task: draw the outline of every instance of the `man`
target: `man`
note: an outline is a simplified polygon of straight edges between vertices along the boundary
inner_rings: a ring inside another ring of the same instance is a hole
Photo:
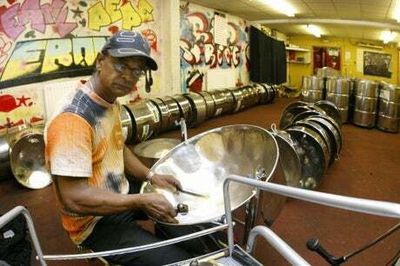
[[[143,229],[135,223],[136,211],[143,211],[150,216],[169,223],[175,223],[176,209],[159,193],[129,194],[130,186],[125,174],[132,176],[138,182],[149,180],[155,186],[164,187],[174,190],[181,184],[173,176],[153,174],[149,177],[149,169],[140,162],[124,144],[120,116],[120,106],[117,101],[118,97],[127,95],[142,76],[146,75],[146,84],[150,82],[146,74],[153,70],[157,70],[157,63],[151,58],[149,45],[139,32],[119,31],[108,40],[96,60],[96,71],[85,84],[81,84],[73,94],[69,95],[60,109],[47,124],[45,133],[46,143],[46,159],[53,177],[55,190],[59,201],[63,226],[74,243],[98,251],[118,249],[157,242],[161,240]],[[159,249],[114,256],[107,258],[110,262],[126,265],[160,265],[186,259],[191,256],[184,250],[175,246],[167,246]]]

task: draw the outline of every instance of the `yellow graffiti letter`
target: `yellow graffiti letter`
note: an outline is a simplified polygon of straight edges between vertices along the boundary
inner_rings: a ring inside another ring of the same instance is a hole
[[[105,0],[105,4],[104,2],[106,12],[108,13],[111,19],[112,24],[113,23],[121,19],[122,17],[121,12],[119,9],[119,4],[120,0]]]
[[[138,8],[137,12],[140,14],[142,21],[143,22],[147,22],[154,21],[154,19],[152,13],[154,9],[154,7],[146,0],[139,0],[137,10]]]
[[[29,74],[33,73],[39,69],[41,65],[41,56],[46,48],[46,40],[36,41],[23,42],[20,46],[16,46],[16,47],[5,68],[2,77],[2,81],[6,80],[13,79]]]
[[[135,27],[137,27],[142,23],[141,18],[130,2],[128,2],[122,6],[121,5],[122,18],[123,16],[122,23],[122,28],[125,30],[130,30]]]
[[[109,15],[105,9],[104,8],[101,2],[97,2],[97,3],[88,9],[88,28],[92,30],[96,30],[99,31],[102,26],[105,26],[111,24],[111,19]]]
[[[43,61],[43,65],[41,73],[46,73],[54,71],[60,71],[64,70],[69,67],[73,63],[72,52],[72,44],[70,39],[52,39],[48,41],[46,52]]]

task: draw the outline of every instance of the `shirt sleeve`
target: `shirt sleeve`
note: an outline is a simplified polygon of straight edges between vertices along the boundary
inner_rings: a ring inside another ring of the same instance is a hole
[[[48,127],[47,132],[46,155],[46,159],[49,165],[51,174],[56,175],[79,177],[92,177],[92,142],[93,131],[90,125],[81,117],[75,114],[69,113],[62,113],[54,119]]]

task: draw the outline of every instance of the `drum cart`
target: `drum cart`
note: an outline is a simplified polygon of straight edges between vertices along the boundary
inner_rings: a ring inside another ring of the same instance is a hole
[[[141,251],[192,239],[218,231],[227,229],[228,233],[228,247],[218,251],[188,260],[175,263],[170,265],[200,265],[204,262],[216,263],[216,265],[263,265],[250,255],[255,247],[255,240],[258,235],[264,237],[291,265],[311,265],[306,261],[270,229],[264,226],[255,226],[250,232],[245,250],[234,244],[233,235],[233,226],[229,194],[229,186],[231,182],[236,182],[256,187],[262,190],[318,204],[364,213],[380,216],[396,218],[400,218],[400,204],[396,203],[365,199],[343,196],[308,190],[260,181],[235,175],[230,175],[224,182],[223,187],[224,203],[226,219],[226,223],[218,225],[218,226],[191,234],[147,245],[108,251],[82,254],[60,255],[43,255],[33,222],[28,210],[20,205],[16,207],[0,217],[0,228],[22,213],[27,221],[28,228],[33,245],[37,255],[36,258],[42,265],[46,265],[46,261],[53,260],[66,260],[85,259]]]

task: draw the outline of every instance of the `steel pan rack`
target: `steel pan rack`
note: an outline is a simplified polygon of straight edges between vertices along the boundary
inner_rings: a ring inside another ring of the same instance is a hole
[[[0,217],[0,229],[17,216],[22,213],[26,220],[30,235],[36,254],[36,258],[42,265],[46,265],[46,261],[55,260],[70,260],[94,258],[140,251],[159,247],[172,244],[206,235],[221,230],[227,229],[228,233],[228,247],[224,249],[198,257],[184,261],[178,262],[170,265],[191,265],[191,263],[212,260],[225,265],[262,265],[251,254],[254,249],[256,236],[263,236],[291,265],[310,265],[283,240],[270,229],[264,226],[255,226],[250,232],[245,250],[234,244],[233,231],[233,225],[230,202],[229,191],[229,183],[236,182],[256,187],[258,189],[285,196],[314,203],[357,212],[386,217],[400,218],[400,204],[396,203],[366,199],[344,196],[308,190],[260,181],[235,175],[230,175],[224,182],[223,187],[224,203],[226,219],[226,223],[211,228],[187,235],[151,244],[140,246],[108,251],[81,254],[59,255],[44,255],[39,242],[30,213],[27,209],[21,206],[16,207]]]

